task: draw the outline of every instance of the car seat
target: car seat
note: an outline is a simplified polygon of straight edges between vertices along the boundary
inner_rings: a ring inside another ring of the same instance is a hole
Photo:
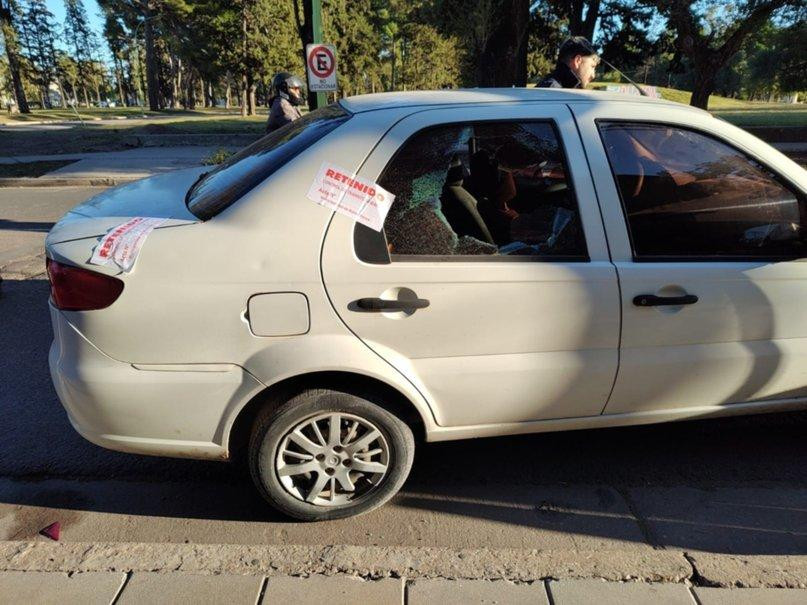
[[[496,244],[488,227],[477,209],[477,201],[463,186],[463,167],[458,155],[453,155],[440,199],[442,212],[451,227],[458,236],[470,236],[490,244]]]

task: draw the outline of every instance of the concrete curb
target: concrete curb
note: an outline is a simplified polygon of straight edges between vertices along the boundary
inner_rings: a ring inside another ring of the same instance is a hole
[[[458,549],[435,547],[393,547],[201,544],[161,543],[54,543],[43,540],[39,541],[0,541],[0,571],[47,571],[52,572],[145,571],[168,572],[176,571],[200,574],[274,575],[347,574],[372,579],[387,577],[506,580],[516,582],[531,582],[548,579],[600,579],[608,581],[692,583],[712,587],[807,588],[807,556],[789,555],[743,555],[688,552],[649,548],[588,550]]]
[[[13,178],[0,178],[0,188],[23,187],[83,187],[106,186],[113,186],[133,182],[147,177],[141,176],[136,177],[117,177],[69,178],[41,177],[33,178],[29,177]]]
[[[682,553],[643,548],[620,551],[547,551],[504,549],[452,549],[436,547],[365,547],[341,545],[336,546],[118,543],[66,543],[9,541],[0,543],[0,571],[177,571],[207,574],[276,575],[349,574],[371,579],[406,576],[410,578],[429,577],[473,579],[504,579],[521,582],[552,578],[600,578],[613,581],[681,582],[692,576],[694,570]]]

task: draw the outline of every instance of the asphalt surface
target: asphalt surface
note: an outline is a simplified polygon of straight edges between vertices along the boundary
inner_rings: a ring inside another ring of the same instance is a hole
[[[311,525],[292,522],[263,505],[242,469],[230,464],[137,456],[108,451],[87,442],[72,430],[51,386],[46,357],[52,336],[47,307],[48,284],[41,279],[5,279],[0,298],[0,429],[0,540],[42,540],[37,531],[57,520],[63,525],[62,542],[342,546],[468,549],[491,548],[528,551],[652,553],[667,551],[746,555],[807,555],[807,413],[778,414],[640,427],[572,432],[419,445],[411,475],[401,494],[384,508],[359,518]]]
[[[45,236],[59,218],[71,208],[91,196],[101,192],[103,188],[52,187],[54,188],[38,188],[27,190],[23,188],[0,188],[0,268],[9,263],[42,253]]]

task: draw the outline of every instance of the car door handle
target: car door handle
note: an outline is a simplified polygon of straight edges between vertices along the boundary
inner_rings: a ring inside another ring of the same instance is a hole
[[[679,296],[664,297],[648,294],[639,294],[633,300],[633,304],[640,307],[659,306],[667,306],[688,305],[695,304],[699,300],[698,296],[690,294]]]
[[[355,305],[359,310],[369,312],[392,311],[404,311],[427,308],[430,303],[427,299],[393,300],[389,300],[378,298],[362,298],[355,301]]]

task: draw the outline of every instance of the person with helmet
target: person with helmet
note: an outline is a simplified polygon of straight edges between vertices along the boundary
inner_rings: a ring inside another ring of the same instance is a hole
[[[288,72],[280,72],[274,76],[272,85],[275,94],[270,101],[270,108],[266,131],[271,132],[301,117],[301,113],[298,107],[304,102],[301,93],[303,82],[296,76]]]
[[[594,79],[596,66],[599,62],[599,57],[593,45],[584,36],[574,36],[564,41],[560,48],[556,67],[553,71],[537,84],[537,87],[546,88],[585,88]]]

